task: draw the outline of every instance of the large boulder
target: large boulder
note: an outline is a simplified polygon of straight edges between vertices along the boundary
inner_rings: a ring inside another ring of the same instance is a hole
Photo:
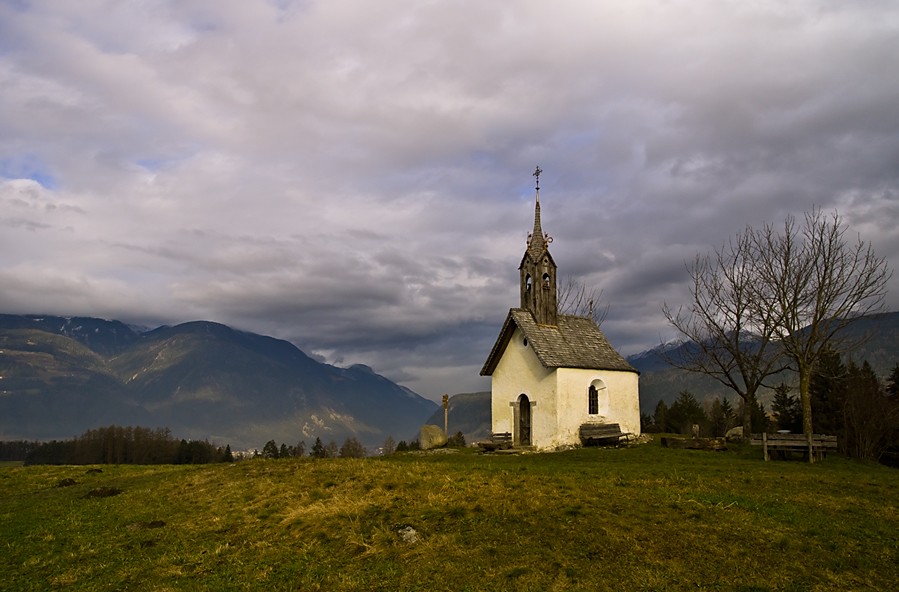
[[[448,439],[443,429],[433,425],[423,425],[421,429],[421,448],[424,450],[441,447],[447,444]]]
[[[732,428],[726,432],[725,437],[726,441],[730,443],[735,443],[742,442],[743,438],[743,426],[737,426]]]

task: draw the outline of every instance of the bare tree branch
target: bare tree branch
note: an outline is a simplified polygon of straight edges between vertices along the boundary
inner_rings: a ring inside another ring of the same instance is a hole
[[[757,392],[767,378],[783,370],[775,337],[777,321],[770,310],[757,306],[755,282],[758,254],[754,244],[752,229],[748,229],[730,240],[712,255],[698,256],[688,270],[692,281],[690,305],[675,311],[665,303],[662,309],[669,323],[679,331],[688,343],[684,347],[661,354],[663,360],[674,367],[711,376],[736,393],[743,401],[743,427],[744,439],[750,436],[750,412]]]
[[[817,208],[805,214],[805,223],[800,231],[792,217],[786,220],[782,234],[777,234],[769,224],[753,236],[761,256],[759,269],[758,296],[760,306],[775,311],[777,316],[777,333],[784,355],[792,361],[799,376],[800,396],[803,409],[803,429],[806,434],[812,434],[812,413],[809,392],[810,377],[816,363],[827,352],[844,353],[858,347],[865,338],[851,338],[844,329],[862,318],[885,312],[886,284],[892,276],[885,259],[876,255],[871,245],[858,238],[853,245],[844,240],[845,229],[837,211],[827,217]]]
[[[579,282],[568,276],[566,284],[559,278],[557,284],[557,304],[559,313],[580,316],[586,316],[591,318],[597,326],[600,326],[607,316],[609,309],[609,305],[602,305],[602,290],[598,295],[595,288],[588,289],[584,282]]]

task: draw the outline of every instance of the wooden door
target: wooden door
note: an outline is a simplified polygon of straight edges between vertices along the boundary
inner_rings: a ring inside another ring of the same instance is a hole
[[[525,394],[520,396],[519,421],[519,445],[524,446],[531,446],[531,406],[528,398]]]

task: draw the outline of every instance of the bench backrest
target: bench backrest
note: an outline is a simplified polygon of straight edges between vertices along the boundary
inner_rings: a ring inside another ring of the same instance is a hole
[[[764,439],[769,444],[773,445],[782,444],[793,444],[797,446],[808,443],[808,437],[803,434],[768,434],[763,438],[763,434],[751,434],[751,444],[756,445],[762,445]],[[837,447],[837,436],[820,434],[812,434],[812,444],[816,446]]]
[[[579,431],[582,438],[599,437],[621,435],[620,425],[616,423],[609,424],[581,424]]]

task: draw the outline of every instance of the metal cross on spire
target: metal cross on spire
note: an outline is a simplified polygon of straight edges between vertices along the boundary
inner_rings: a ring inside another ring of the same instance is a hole
[[[535,173],[533,173],[533,177],[534,175],[536,179],[536,190],[539,191],[539,177],[542,172],[543,172],[538,166],[536,169]]]

